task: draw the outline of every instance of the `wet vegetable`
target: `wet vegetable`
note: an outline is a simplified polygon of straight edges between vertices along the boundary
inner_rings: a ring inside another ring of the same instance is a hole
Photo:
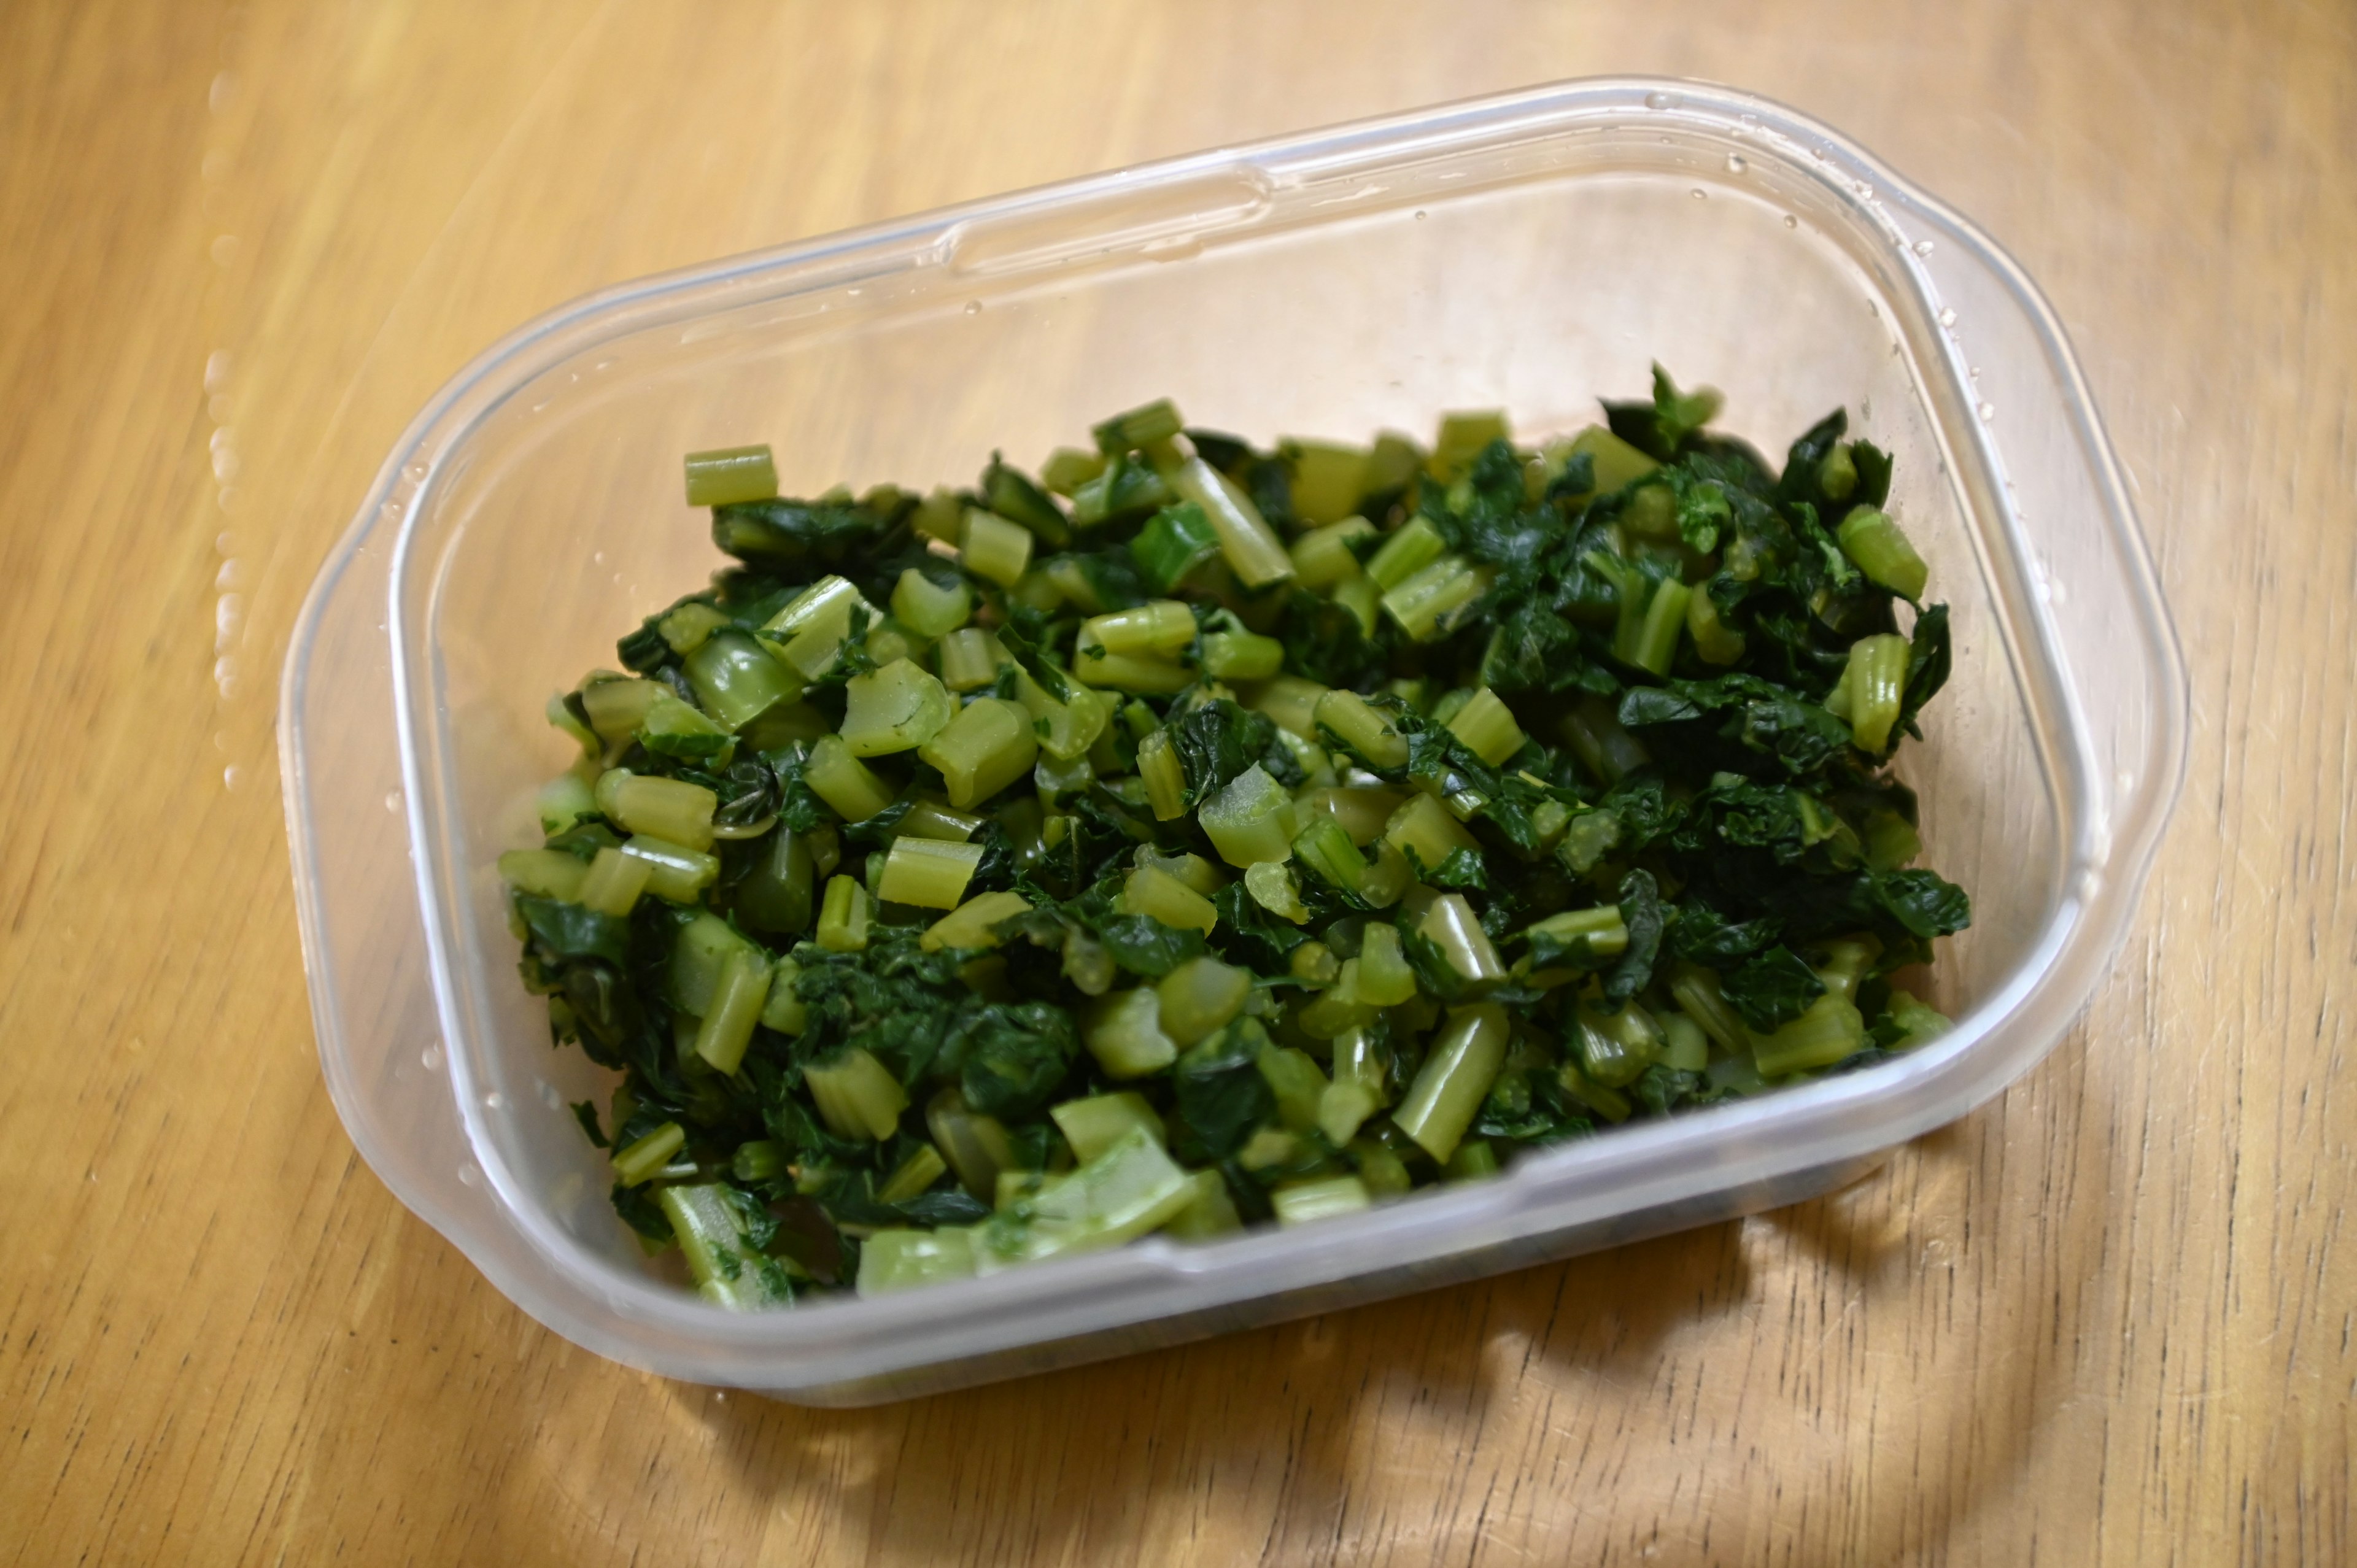
[[[1949,673],[1949,619],[1889,499],[1890,460],[1833,414],[1793,442],[1781,467],[1709,427],[1719,401],[1656,374],[1654,394],[1567,438],[1519,446],[1498,413],[1448,414],[1429,454],[1407,441],[1249,443],[1187,426],[1168,402],[1111,418],[1032,478],[995,456],[972,489],[780,499],[767,447],[693,456],[686,480],[732,565],[620,640],[618,661],[549,704],[580,758],[539,797],[544,843],[501,856],[527,985],[547,998],[554,1034],[621,1075],[610,1105],[574,1109],[613,1161],[615,1207],[652,1249],[676,1244],[706,1296],[745,1309],[850,1286],[873,1294],[1162,1233],[1185,1240],[1356,1212],[1435,1181],[1487,1179],[1534,1148],[1880,1061],[1936,1037],[1947,1021],[1891,978],[1970,919],[1965,893],[1921,867],[1914,797],[1888,767]]]

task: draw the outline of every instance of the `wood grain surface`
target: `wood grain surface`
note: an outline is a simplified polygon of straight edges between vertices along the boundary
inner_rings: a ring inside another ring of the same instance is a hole
[[[25,0],[0,8],[0,671],[12,743],[0,750],[0,1561],[27,1563],[2338,1563],[2357,1559],[2351,1487],[2357,1288],[2352,795],[2357,777],[2357,12],[2345,3],[1389,4],[573,3]],[[296,940],[272,736],[276,674],[302,592],[409,414],[460,362],[518,320],[590,287],[640,273],[1140,158],[1559,77],[1630,70],[1703,76],[1758,90],[1833,122],[1984,223],[2038,276],[2072,331],[2132,480],[2190,658],[2196,738],[2185,800],[2117,971],[2055,1054],[2000,1100],[1827,1199],[1566,1264],[1099,1367],[864,1412],[809,1412],[670,1383],[601,1361],[538,1328],[379,1186],[348,1144],[319,1081]]]

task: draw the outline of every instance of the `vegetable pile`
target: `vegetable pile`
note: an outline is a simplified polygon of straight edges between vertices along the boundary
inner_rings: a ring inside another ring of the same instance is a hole
[[[1529,449],[1495,413],[1448,415],[1430,451],[1390,433],[1365,447],[1287,440],[1270,452],[1183,423],[1167,401],[1113,418],[1030,477],[994,456],[972,489],[780,499],[768,447],[690,456],[686,487],[733,564],[618,644],[624,672],[596,671],[548,710],[582,754],[540,797],[545,845],[501,856],[527,985],[547,997],[554,1034],[624,1075],[609,1109],[575,1107],[588,1137],[612,1151],[614,1206],[652,1251],[676,1244],[705,1296],[742,1308],[850,1285],[867,1294],[1160,1233],[1187,1240],[1361,1210],[1435,1181],[1487,1177],[1526,1150],[1879,1061],[1937,1035],[1946,1021],[1889,978],[1970,919],[1964,892],[1921,868],[1913,796],[1886,768],[1950,670],[1948,614],[1887,503],[1891,461],[1834,413],[1792,444],[1780,472],[1742,442],[1706,431],[1718,395],[1682,392],[1657,369],[1652,402],[1606,405],[1609,424]]]

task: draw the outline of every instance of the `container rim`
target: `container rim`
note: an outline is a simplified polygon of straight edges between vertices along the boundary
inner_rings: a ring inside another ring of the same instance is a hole
[[[409,584],[422,506],[451,451],[533,375],[603,338],[781,294],[837,287],[875,272],[948,263],[974,222],[1042,212],[1076,201],[1248,171],[1268,182],[1297,182],[1563,133],[1584,121],[1653,113],[1692,130],[1726,134],[1732,127],[1810,151],[1827,175],[1872,190],[1865,204],[1892,233],[1899,211],[1998,281],[2054,372],[2096,490],[2160,700],[2134,782],[2115,800],[2088,762],[2063,771],[2083,798],[2056,801],[2070,863],[2057,906],[2021,966],[1939,1044],[1884,1068],[1522,1161],[1501,1187],[1524,1188],[1523,1234],[1549,1180],[1601,1162],[1628,1166],[1664,1195],[1774,1174],[1771,1158],[1729,1167],[1696,1158],[1741,1125],[1812,1122],[1827,1133],[1816,1147],[1886,1147],[1950,1118],[1927,1103],[1966,1084],[1974,1104],[1996,1093],[2049,1048],[2084,1001],[2131,916],[2184,775],[2188,700],[2182,657],[2129,500],[2075,357],[2053,312],[2018,265],[1976,228],[1830,128],[1758,96],[1691,81],[1624,76],[1554,84],[1143,164],[653,275],[587,295],[520,327],[473,360],[430,400],[395,446],[304,601],[281,684],[280,749],[297,902],[324,1078],[356,1144],[380,1172],[391,1169],[343,1042],[344,1015],[325,935],[305,718],[313,650],[329,600],[374,531],[393,523],[386,626],[412,865],[437,1016],[453,1043],[470,1032],[453,986],[443,841],[428,809],[440,785],[427,771],[434,682],[411,648]],[[450,1088],[466,1141],[516,1232],[577,1294],[640,1326],[684,1331],[697,1346],[654,1348],[541,1297],[533,1315],[600,1352],[684,1375],[745,1379],[745,1353],[812,1347],[852,1308],[737,1317],[652,1281],[581,1278],[581,1247],[554,1224],[495,1154],[455,1042]],[[980,1282],[939,1294],[1019,1302],[1043,1276],[1058,1290],[1147,1273],[1161,1282],[1217,1274],[1213,1255],[1286,1277],[1214,1294],[1229,1302],[1348,1273],[1287,1270],[1269,1236],[1248,1236],[1186,1259],[1149,1246]],[[477,1233],[474,1216],[404,1183],[395,1191],[522,1304],[511,1261]],[[1408,1241],[1446,1251],[1468,1237],[1465,1194],[1425,1197]],[[878,1343],[940,1313],[921,1294],[856,1305],[865,1338]],[[2010,1050],[1983,1050],[1992,1030],[2036,1002],[2040,1015]],[[2061,714],[2061,738],[2084,752],[2086,727],[2076,712]],[[2049,658],[2065,669],[2041,607],[2030,622]],[[1042,1333],[1152,1316],[1137,1312],[1065,1325],[1031,1317]],[[1973,428],[1980,461],[2002,472],[1989,432]],[[1920,263],[1900,258],[1916,288],[1932,286]],[[1955,374],[1964,369],[1953,340],[1943,340]],[[2022,542],[2019,518],[2005,517],[2008,538]]]

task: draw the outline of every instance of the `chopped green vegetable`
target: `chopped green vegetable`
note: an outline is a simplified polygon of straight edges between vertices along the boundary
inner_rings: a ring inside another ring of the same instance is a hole
[[[1450,413],[1429,447],[1389,432],[1364,446],[1288,439],[1272,452],[1187,424],[1168,401],[1120,414],[1050,458],[1038,481],[995,454],[971,487],[780,499],[766,447],[694,456],[687,482],[732,565],[619,639],[618,662],[548,704],[572,764],[533,800],[543,840],[499,857],[529,988],[547,998],[554,1033],[622,1077],[609,1122],[575,1108],[613,1165],[617,1208],[651,1245],[677,1242],[700,1292],[736,1309],[783,1306],[813,1290],[883,1294],[1161,1233],[1186,1241],[1348,1214],[1430,1183],[1493,1177],[1531,1148],[1875,1063],[1940,1037],[1948,1020],[1889,980],[1970,920],[1965,894],[1922,867],[1914,798],[1889,769],[1950,671],[1950,618],[1890,507],[1890,459],[1833,414],[1793,443],[1781,469],[1706,427],[1720,400],[1656,374],[1651,399],[1607,405],[1605,425],[1519,447],[1502,413]]]

